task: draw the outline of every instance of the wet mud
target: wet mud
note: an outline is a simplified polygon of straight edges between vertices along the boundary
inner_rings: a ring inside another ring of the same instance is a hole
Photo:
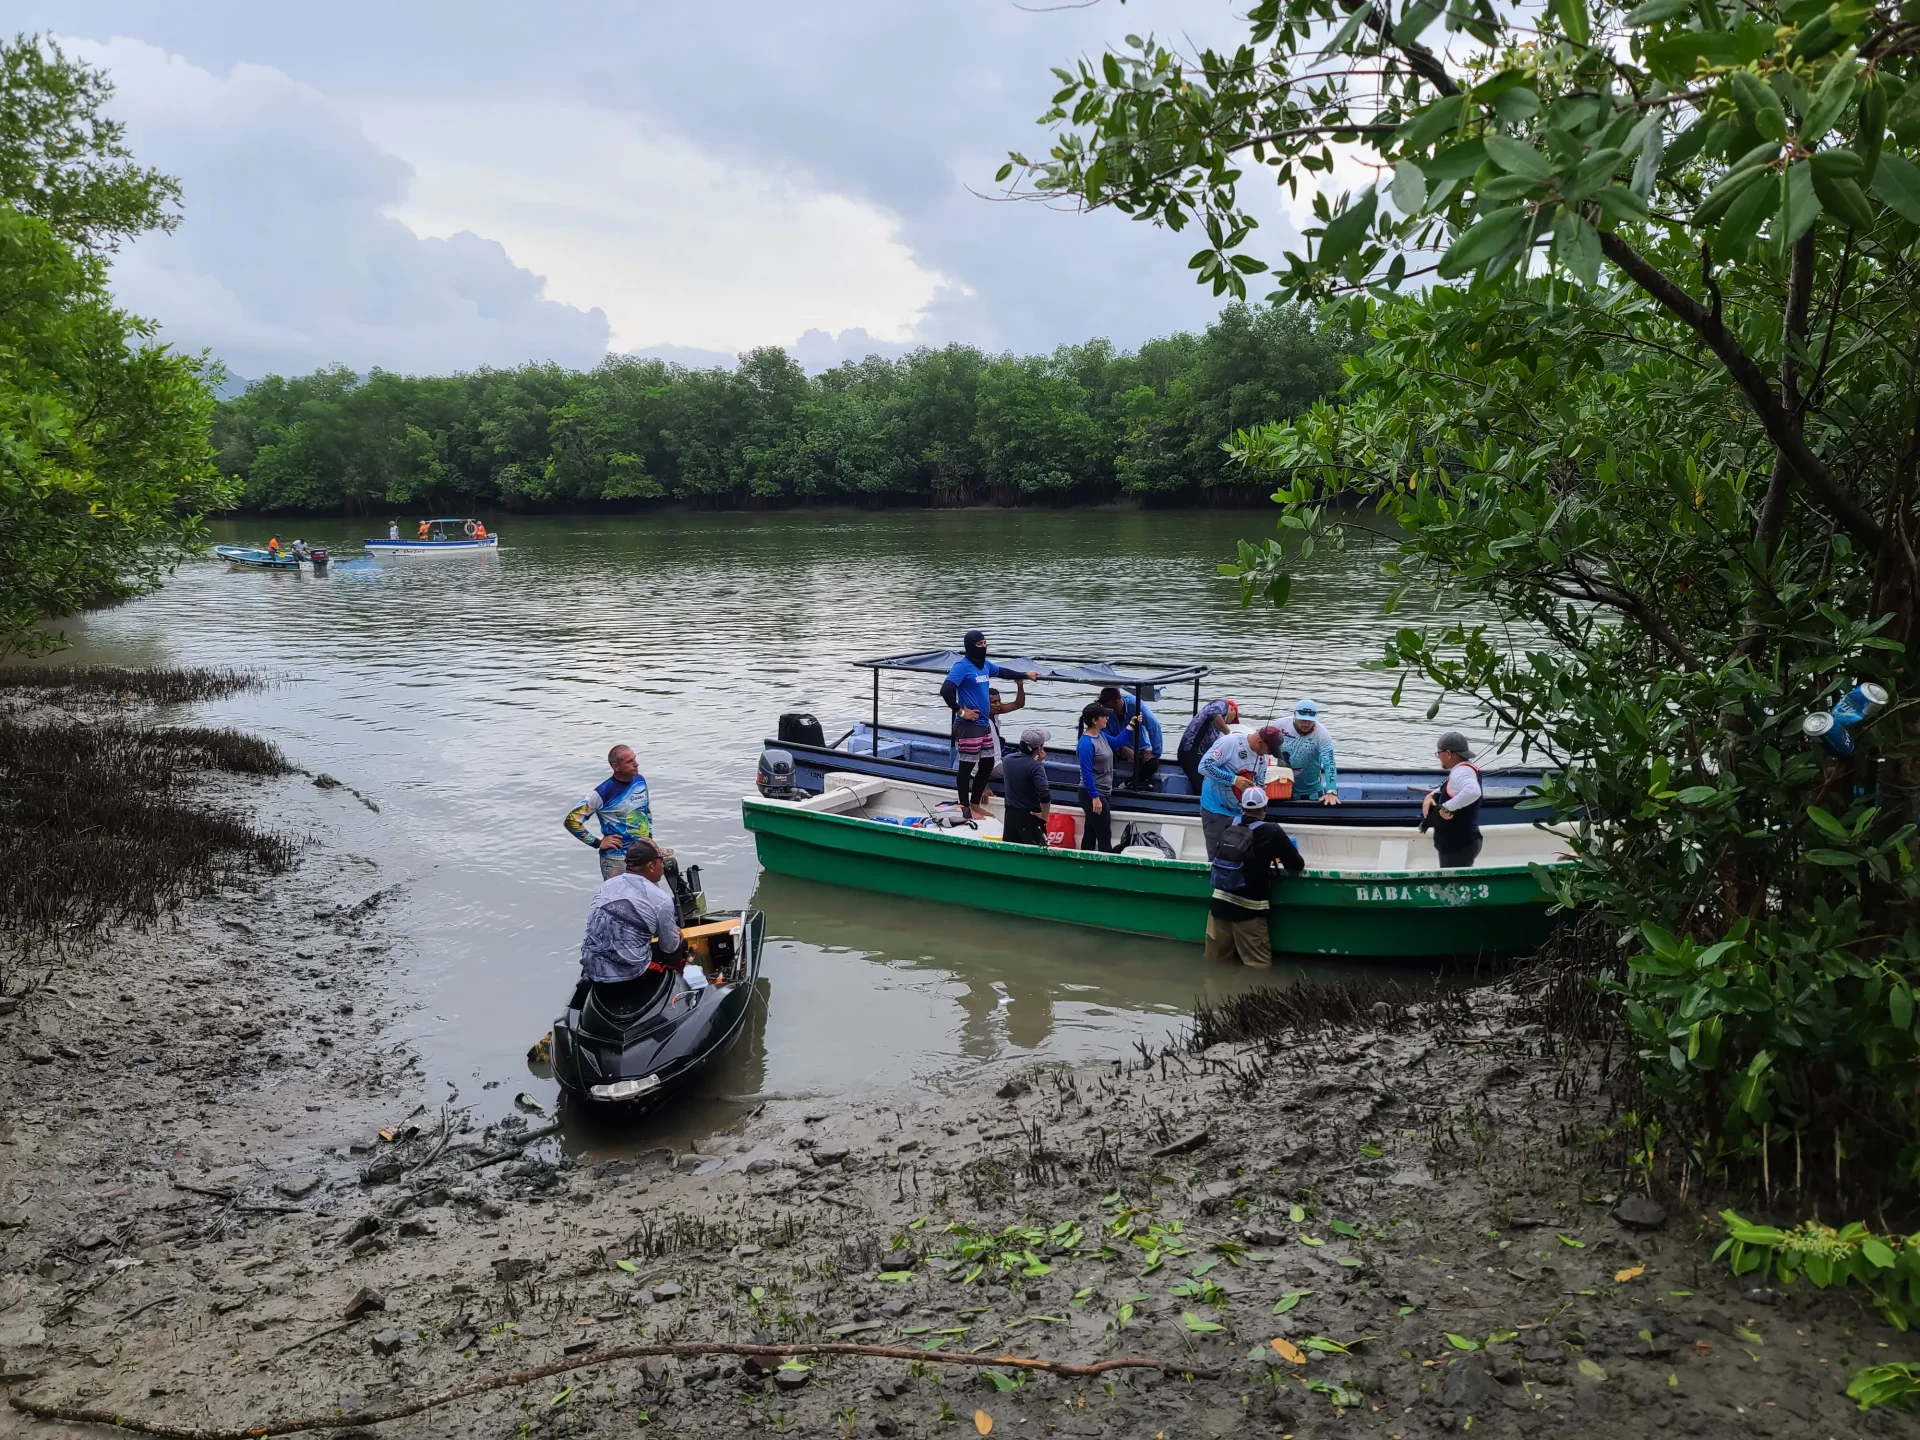
[[[405,947],[404,888],[354,853],[353,830],[378,816],[296,774],[225,778],[227,803],[309,817],[297,866],[283,875],[232,875],[147,928],[9,975],[0,1018],[0,1387],[8,1398],[210,1431],[309,1417],[325,1432],[401,1437],[673,1434],[1202,1436],[1206,1435],[1831,1436],[1910,1433],[1911,1415],[1858,1412],[1842,1392],[1851,1367],[1920,1357],[1920,1347],[1847,1295],[1759,1289],[1714,1265],[1710,1197],[1632,1196],[1599,1160],[1611,1100],[1520,983],[1202,1018],[1203,1046],[1069,1067],[988,1066],[949,1084],[822,1098],[751,1097],[702,1138],[636,1150],[634,1134],[674,1134],[673,1117],[584,1123],[526,1102],[489,1126],[459,1093],[429,1093],[412,1054],[390,1038],[401,1005],[389,980]],[[353,1418],[510,1371],[577,1366],[377,1426]],[[1157,1362],[1086,1378],[939,1363],[951,1355]],[[621,1346],[700,1343],[771,1346],[774,1356],[684,1355],[594,1363]],[[1,1409],[0,1433],[106,1434]],[[798,1355],[836,1342],[909,1350],[918,1359]],[[525,1072],[487,1077],[512,1093]]]

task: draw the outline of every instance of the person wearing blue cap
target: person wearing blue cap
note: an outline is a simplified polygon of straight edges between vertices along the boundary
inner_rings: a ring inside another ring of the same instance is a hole
[[[1319,719],[1317,703],[1311,697],[1303,697],[1296,704],[1290,721],[1281,726],[1280,759],[1294,771],[1293,799],[1331,805],[1340,804],[1333,742]]]

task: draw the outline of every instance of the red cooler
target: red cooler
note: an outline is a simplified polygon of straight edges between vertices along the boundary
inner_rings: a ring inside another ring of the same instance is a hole
[[[1064,813],[1056,809],[1049,814],[1046,829],[1047,847],[1072,849],[1077,847],[1077,834],[1076,817],[1070,813]]]

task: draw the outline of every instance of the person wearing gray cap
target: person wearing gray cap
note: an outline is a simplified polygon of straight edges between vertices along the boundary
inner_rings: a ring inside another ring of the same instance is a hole
[[[1046,825],[1050,810],[1050,786],[1045,767],[1045,747],[1050,739],[1050,730],[1031,726],[1021,733],[1017,749],[1004,756],[1001,767],[1005,804],[1003,839],[1008,843],[1046,847]]]
[[[1470,743],[1462,731],[1450,730],[1438,738],[1436,755],[1447,777],[1443,785],[1423,797],[1421,830],[1431,828],[1441,869],[1471,867],[1481,850],[1484,839],[1477,820],[1482,794],[1480,771],[1473,761]]]

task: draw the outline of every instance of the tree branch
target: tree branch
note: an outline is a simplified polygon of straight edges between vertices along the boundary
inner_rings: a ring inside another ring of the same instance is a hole
[[[1604,254],[1644,290],[1697,333],[1720,359],[1756,414],[1779,453],[1804,480],[1820,501],[1856,539],[1877,551],[1883,539],[1882,527],[1809,447],[1796,414],[1785,408],[1761,369],[1719,317],[1686,292],[1616,232],[1602,232],[1601,241]]]

